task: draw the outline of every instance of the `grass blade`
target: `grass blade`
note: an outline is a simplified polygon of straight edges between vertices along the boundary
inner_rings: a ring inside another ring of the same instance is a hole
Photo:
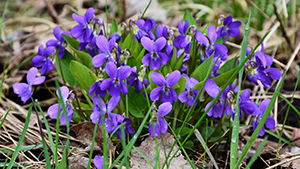
[[[2,126],[11,108],[11,106],[10,106],[3,118],[0,125],[0,130]]]
[[[238,147],[239,137],[239,129],[240,123],[239,125],[240,119],[240,108],[239,104],[236,104],[236,111],[233,124],[232,135],[231,139],[230,156],[230,168],[232,169],[234,166],[236,162],[237,158]],[[240,55],[240,66],[244,66],[242,64],[246,58],[246,52],[248,43],[248,39],[250,27],[251,10],[249,13],[248,21],[245,27],[245,34],[243,39],[241,52]],[[241,94],[241,88],[243,72],[245,70],[241,69],[239,70],[238,87],[238,92],[236,98],[236,103],[239,103],[239,99]]]
[[[247,165],[246,169],[249,169],[253,164],[259,155],[263,148],[267,140],[267,137],[265,137],[263,141],[259,147],[256,152]]]
[[[93,155],[93,151],[95,139],[98,125],[98,119],[95,124],[94,132],[93,136],[92,143],[90,151],[89,159],[87,169],[90,169],[92,156]]]
[[[7,1],[4,8],[3,12],[2,17],[0,20],[0,38],[2,33],[1,31],[2,29],[2,24],[4,20],[5,16],[5,12],[6,12],[8,6],[9,0],[7,0]]]
[[[26,134],[27,130],[29,124],[32,111],[32,107],[33,105],[31,104],[28,110],[28,113],[25,121],[24,128],[19,139],[19,141],[11,159],[11,160],[8,165],[8,169],[11,169],[12,168],[18,154],[20,150],[20,146],[21,147]]]

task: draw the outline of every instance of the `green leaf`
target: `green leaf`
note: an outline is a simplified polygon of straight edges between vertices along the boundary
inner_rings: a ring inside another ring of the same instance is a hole
[[[177,48],[173,47],[173,55],[170,62],[171,63],[171,67],[174,68],[176,63],[177,57],[176,49]],[[184,54],[183,52],[182,55]]]
[[[118,32],[118,25],[115,19],[113,19],[110,27],[110,35],[116,32]]]
[[[172,70],[171,66],[167,63],[167,64],[162,66],[163,69],[162,70],[163,75],[166,77],[166,75],[172,72]]]
[[[58,70],[57,70],[60,76],[64,78],[69,85],[73,87],[74,86],[76,85],[76,80],[74,76],[72,74],[69,68],[71,60],[75,60],[75,57],[67,50],[65,50],[65,53],[63,58],[61,60],[58,56],[58,54],[57,52],[56,59],[56,65]],[[61,64],[61,65],[63,76],[62,76],[60,68],[60,66],[59,61]]]
[[[76,79],[77,81],[84,90],[86,90],[86,92],[88,92],[91,86],[97,79],[97,78],[91,70],[82,64],[76,61],[72,60],[71,59],[70,66],[70,70],[73,75]]]
[[[138,71],[141,65],[141,62],[139,61],[134,57],[129,57],[127,61],[127,66],[128,64],[131,68],[132,67],[136,66],[137,70]]]
[[[177,128],[175,131],[176,135],[180,135],[180,137],[182,137],[186,135],[190,132],[191,132],[191,129],[187,127],[183,127],[180,133],[179,132],[180,128]]]
[[[195,25],[197,28],[198,31],[199,29],[198,25],[194,18],[188,10],[186,10],[183,17],[183,21],[189,21],[189,25],[192,26],[190,25]]]
[[[143,95],[138,92],[131,86],[127,85],[128,89],[128,97],[131,99],[128,99],[128,109],[131,114],[135,117],[138,118],[144,118],[143,111],[147,109],[148,105],[147,106],[147,101]]]
[[[189,140],[190,141],[187,141],[184,145],[185,148],[189,148],[193,146],[194,146],[194,145],[193,141]]]
[[[204,80],[207,74],[208,74],[211,67],[214,54],[213,54],[201,64],[197,67],[191,75],[191,77],[197,78],[196,79],[200,82]]]
[[[137,59],[141,64],[142,62],[142,60],[144,56],[145,52],[145,48],[143,48],[137,58]]]
[[[238,68],[239,67],[235,68],[214,78],[213,79],[219,87],[223,86],[227,81],[234,73]]]
[[[183,62],[184,54],[180,55],[181,56],[177,59],[175,60],[177,60],[174,66],[173,68],[172,66],[173,70],[180,70],[181,67]]]
[[[185,77],[183,76],[181,76],[181,77],[177,84],[179,85],[179,89],[176,90],[177,95],[178,94],[184,91],[185,90],[186,82],[187,81]]]
[[[231,70],[236,67],[238,66],[237,58],[235,57],[225,62],[225,64],[221,67],[220,68],[217,73],[223,74],[224,73]]]
[[[126,49],[130,49],[131,45],[131,39],[134,39],[134,37],[131,38],[131,34],[128,34],[125,39],[123,43],[122,49],[125,50]]]
[[[226,36],[224,36],[220,38],[217,38],[214,44],[223,44],[226,39]]]
[[[134,50],[133,55],[134,57],[138,57],[142,50],[144,49],[142,45],[140,44],[142,43],[136,43],[138,44],[134,45]]]
[[[78,50],[79,42],[75,39],[69,36],[62,34],[62,35],[66,41],[70,46],[71,48],[76,54],[78,58],[81,63],[89,68],[93,68],[94,67],[92,63],[92,57],[87,53],[83,51],[80,51]]]

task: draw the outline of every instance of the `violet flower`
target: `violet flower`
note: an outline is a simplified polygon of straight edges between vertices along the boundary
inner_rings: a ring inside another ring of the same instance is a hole
[[[270,102],[270,99],[265,99],[265,100],[261,102],[261,103],[257,109],[256,114],[254,114],[255,118],[255,121],[253,123],[253,130],[255,131],[260,121],[260,120],[264,113],[267,107]],[[275,125],[275,121],[273,117],[269,116],[268,117],[264,125],[260,131],[258,135],[259,136],[263,136],[265,133],[265,127],[269,128],[270,129],[274,129]]]
[[[124,82],[125,79],[130,75],[131,71],[131,70],[130,66],[122,66],[122,67],[118,69],[114,63],[110,62],[108,62],[105,69],[107,73],[110,78],[103,80],[102,84],[100,86],[102,91],[103,90],[109,89],[108,90],[111,96],[119,96],[121,92],[125,94],[129,93],[126,85]]]
[[[142,62],[144,65],[149,66],[149,61],[150,63],[150,67],[152,70],[159,69],[161,68],[161,64],[166,64],[168,60],[168,56],[164,53],[160,51],[165,47],[166,41],[166,39],[162,37],[157,39],[153,44],[153,41],[147,37],[143,37],[141,40],[141,43],[143,46],[149,53],[148,53],[143,57]]]
[[[192,77],[190,79],[186,74],[185,76],[183,75],[186,79],[187,81],[186,80],[186,85],[185,87],[187,91],[183,91],[183,92],[179,94],[178,98],[182,103],[187,102],[188,107],[189,106],[192,106],[199,92],[199,90],[195,89],[194,88],[195,84],[199,82],[198,80]],[[197,99],[194,105],[195,106],[197,105],[198,101],[198,99]]]
[[[141,82],[137,73],[136,72],[136,67],[135,65],[132,69],[131,67],[131,76],[133,76],[127,79],[127,84],[131,86],[134,86],[137,91],[140,92],[142,90],[143,86],[144,85],[146,89],[147,85],[147,79],[145,78],[144,77],[143,82]]]
[[[69,90],[68,87],[64,86],[63,86],[56,90],[56,93],[59,99],[60,97],[58,89],[59,91],[60,89],[63,102],[63,105],[60,105],[59,111],[58,113],[58,108],[59,104],[57,103],[49,107],[47,112],[50,118],[54,119],[57,118],[59,112],[60,114],[61,112],[60,120],[60,124],[66,124],[66,121],[65,116],[63,110],[63,106],[67,107],[66,108],[68,118],[68,122],[70,122],[71,121],[73,116],[73,112],[71,104],[69,102],[68,97],[74,98],[74,95],[70,95]]]
[[[230,107],[229,103],[225,102],[226,96],[227,91],[225,89],[224,91],[220,96],[215,103],[208,112],[207,114],[208,116],[212,116],[216,118],[221,118],[224,110],[228,117],[230,115],[231,111],[230,112]],[[204,86],[205,91],[213,98],[217,98],[216,97],[219,93],[221,91],[217,85],[213,80],[209,79],[208,79]],[[205,112],[208,109],[212,102],[212,101],[208,103],[205,108]]]
[[[101,87],[100,86],[103,81],[104,80],[100,80],[96,81],[90,88],[89,91],[89,95],[92,95],[95,91],[95,95],[98,96],[104,96],[102,97],[106,96],[107,91],[105,90],[101,90]]]
[[[59,48],[59,52],[58,50],[59,56],[59,58],[62,59],[64,55],[65,51],[65,47],[64,44],[65,40],[62,35],[61,32],[61,30],[59,26],[56,26],[53,31],[53,33],[56,39],[52,39],[46,42],[46,47],[52,46],[56,48],[60,47]],[[70,36],[70,35],[68,31],[65,31],[62,33],[68,36]]]
[[[47,71],[51,71],[53,69],[53,65],[52,61],[48,58],[55,50],[54,46],[46,47],[45,51],[43,45],[40,45],[38,51],[38,55],[32,58],[32,62],[35,67],[42,67],[41,71],[41,75],[42,74],[44,75]]]
[[[120,96],[116,97],[112,97],[107,104],[106,104],[100,96],[93,96],[93,101],[95,104],[92,114],[90,116],[91,119],[94,124],[98,121],[99,125],[103,125],[101,118],[101,111],[103,116],[103,121],[106,125],[106,129],[108,133],[109,132],[113,131],[113,126],[115,122],[114,123],[115,116],[118,114],[112,113],[112,111],[116,106],[119,102],[120,98]],[[100,97],[100,101],[99,99]]]
[[[105,36],[101,35],[96,38],[96,44],[99,50],[99,54],[93,57],[92,62],[95,67],[99,67],[103,65],[106,60],[110,61],[115,62],[115,58],[113,58],[112,53],[113,48],[114,48],[116,43],[115,38],[113,38],[108,42]]]
[[[21,101],[25,104],[26,101],[31,97],[33,93],[31,88],[33,84],[34,85],[38,85],[44,82],[45,80],[45,76],[43,76],[37,77],[38,71],[39,70],[35,67],[33,67],[29,69],[26,77],[27,81],[27,85],[26,83],[17,83],[13,85],[13,90],[15,94],[18,94],[18,97],[21,97]]]
[[[155,72],[152,72],[151,77],[152,81],[157,85],[160,87],[158,87],[153,89],[150,94],[150,99],[153,101],[159,100],[160,95],[161,93],[161,100],[164,104],[164,102],[168,102],[172,103],[173,101],[177,101],[177,95],[174,89],[170,87],[174,86],[179,80],[180,78],[180,72],[177,70],[175,70],[175,71],[169,74],[166,79],[159,73]]]
[[[161,134],[165,134],[167,132],[168,128],[167,122],[163,119],[164,116],[168,114],[169,114],[172,109],[172,104],[168,102],[165,103],[162,103],[159,107],[156,113],[156,110],[153,110],[152,119],[154,119],[150,121],[150,124],[148,129],[150,136],[154,138],[154,131],[155,129],[155,136],[157,137]],[[153,131],[153,126],[151,125],[154,125],[154,130]]]
[[[96,155],[94,158],[94,165],[95,165],[97,169],[103,169],[103,157],[100,155]]]
[[[168,28],[167,27],[162,25],[158,25],[156,28],[156,34],[157,38],[164,37],[167,41],[166,40],[165,52],[168,57],[168,61],[169,60],[172,58],[174,50],[173,52],[173,48],[174,32],[173,30],[168,30]]]
[[[223,24],[225,26],[220,27],[217,32],[218,38],[225,37],[226,35],[226,41],[225,39],[224,44],[228,39],[228,35],[233,36],[231,37],[235,37],[239,35],[240,33],[240,31],[238,27],[242,25],[241,21],[232,21],[232,16],[229,16],[224,19]]]
[[[126,118],[125,119],[122,115],[118,114],[115,116],[115,120],[113,120],[115,124],[114,123],[114,128],[111,130],[114,131],[112,134],[116,133],[117,131],[119,139],[123,140],[122,139],[122,131],[121,127],[116,130],[116,128],[120,126],[123,123],[125,123],[124,128],[124,135],[126,139],[126,132],[130,133],[128,134],[133,134],[134,132],[134,130],[129,125],[133,122],[130,119]]]
[[[154,19],[148,19],[145,21],[142,19],[140,19],[135,22],[136,26],[134,27],[133,25],[133,31],[135,35],[135,39],[140,43],[142,38],[145,37],[147,37],[151,39],[151,40],[155,40],[155,37],[153,33],[152,32],[156,25],[156,23]]]
[[[206,57],[208,57],[212,55],[214,51],[214,57],[216,57],[220,56],[220,59],[223,61],[227,60],[227,55],[228,49],[222,44],[215,44],[215,43],[217,39],[217,35],[215,27],[213,25],[209,25],[207,29],[207,37],[202,33],[200,31],[196,31],[195,38],[198,42],[198,43],[203,45],[206,46],[207,49],[205,51]]]
[[[269,55],[263,53],[264,47],[263,41],[261,44],[261,49],[260,51],[256,51],[254,54],[254,59],[257,63],[258,58],[259,59],[261,64],[265,69],[267,66],[271,66],[273,63],[273,58]]]
[[[183,22],[185,21],[180,21],[178,27],[178,31],[179,31],[181,35],[179,35],[175,38],[174,42],[174,46],[178,48],[184,48],[185,53],[189,53],[191,47],[191,43],[192,37],[189,32],[187,35],[187,31],[189,27],[189,21]],[[191,29],[195,29],[195,30],[192,31],[195,32],[196,30],[194,27],[191,27]]]
[[[91,34],[92,36],[93,31],[90,27],[89,25],[89,21],[93,18],[94,14],[94,10],[91,6],[90,8],[88,8],[84,16],[81,16],[74,13],[72,15],[73,19],[78,23],[80,24],[75,26],[71,29],[71,33],[74,38],[82,39],[85,42],[89,41]]]

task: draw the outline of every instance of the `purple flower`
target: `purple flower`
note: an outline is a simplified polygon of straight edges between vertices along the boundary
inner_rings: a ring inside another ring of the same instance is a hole
[[[221,60],[223,61],[227,60],[227,55],[228,49],[222,44],[215,44],[217,37],[217,35],[215,27],[213,25],[209,25],[207,29],[207,37],[202,33],[198,31],[196,31],[195,38],[198,42],[198,43],[203,45],[206,46],[207,49],[205,51],[206,56],[208,57],[212,55],[214,51],[214,57],[216,57],[220,56]]]
[[[101,87],[100,86],[103,81],[104,80],[99,80],[93,84],[90,88],[89,91],[89,95],[92,95],[95,91],[95,95],[98,96],[104,96],[102,97],[106,96],[107,91],[105,90],[101,90]]]
[[[239,35],[240,33],[240,31],[238,27],[242,24],[241,21],[232,21],[232,16],[229,16],[224,19],[223,24],[225,26],[220,27],[217,32],[218,38],[220,38],[226,36],[226,41],[225,39],[224,44],[228,39],[228,35],[233,36],[231,37],[235,37]]]
[[[45,76],[36,77],[38,73],[38,69],[34,67],[31,67],[28,72],[26,77],[27,81],[27,85],[26,83],[18,83],[13,85],[13,90],[15,94],[18,94],[18,97],[21,97],[21,102],[22,100],[25,105],[25,103],[32,95],[33,93],[31,90],[31,86],[34,85],[38,85],[44,82],[45,80]]]
[[[88,8],[84,16],[81,16],[74,13],[72,15],[73,19],[78,23],[80,24],[75,26],[71,29],[71,33],[74,38],[82,39],[84,42],[88,42],[93,32],[89,25],[89,21],[93,18],[94,14],[94,10],[91,6],[90,8]]]
[[[256,130],[257,127],[260,121],[260,120],[264,113],[267,107],[270,102],[270,99],[264,99],[266,100],[262,101],[258,108],[257,107],[256,114],[254,114],[255,118],[255,121],[253,123],[253,130]],[[270,129],[274,129],[275,125],[275,120],[270,116],[269,115],[265,123],[265,126]],[[265,132],[265,127],[263,126],[258,135],[259,136],[263,136]]]
[[[255,63],[255,61],[247,61],[245,64],[245,71],[247,72],[247,76],[251,81],[257,85],[258,85],[257,79],[258,80],[260,80],[265,87],[270,87],[272,84],[271,80],[269,78],[276,80],[279,80],[281,76],[281,73],[279,69],[275,68],[267,68],[265,69],[261,63],[260,59],[257,59]]]
[[[152,70],[159,69],[161,68],[161,64],[166,64],[168,60],[168,56],[164,53],[160,51],[165,47],[166,43],[166,39],[162,37],[157,39],[153,44],[153,41],[147,37],[143,37],[141,40],[141,43],[143,46],[149,53],[148,53],[143,57],[142,62],[144,65],[149,66],[149,61],[150,63],[150,67]]]
[[[46,42],[46,47],[52,46],[57,48],[58,46],[59,48],[59,55],[60,59],[62,59],[64,55],[65,51],[65,49],[64,44],[65,40],[61,34],[61,30],[59,26],[56,26],[53,31],[53,33],[56,39],[52,39]],[[70,36],[69,32],[67,31],[65,31],[62,33],[68,36]]]
[[[215,103],[208,112],[207,114],[208,116],[212,116],[216,118],[221,117],[222,117],[223,111],[224,109],[228,117],[230,114],[231,113],[229,104],[226,101],[225,103],[226,95],[227,91],[225,89],[224,91],[220,96]],[[208,79],[204,86],[205,91],[213,98],[217,98],[216,97],[219,93],[221,91],[217,85],[213,80],[209,79]],[[206,105],[205,110],[206,111],[210,105],[211,105],[212,101]]]
[[[189,27],[189,21],[183,22],[185,21],[180,21],[178,27],[178,31],[179,31],[181,35],[177,36],[174,41],[174,46],[178,48],[184,48],[185,52],[185,53],[189,53],[191,46],[191,44],[192,36],[188,34],[186,36],[186,33]],[[192,28],[196,30],[192,30],[195,31],[197,30],[194,27]]]
[[[127,84],[131,86],[135,86],[135,89],[140,92],[142,90],[143,86],[144,85],[146,89],[147,85],[147,79],[145,78],[144,77],[143,82],[141,82],[137,73],[136,72],[136,67],[135,65],[132,69],[131,67],[131,76],[133,76],[127,79]]]
[[[152,116],[153,120],[150,121],[150,124],[148,129],[150,136],[154,138],[154,132],[152,124],[153,125],[154,125],[155,132],[155,136],[158,137],[161,133],[164,134],[167,132],[168,128],[167,122],[161,117],[163,117],[168,114],[169,114],[172,109],[172,104],[168,102],[164,103],[162,103],[159,107],[156,113],[154,109],[154,114]]]
[[[123,123],[125,123],[124,133],[125,135],[124,135],[126,139],[126,133],[127,131],[129,134],[133,134],[134,132],[134,130],[129,126],[132,122],[130,119],[126,118],[125,118],[121,115],[117,114],[115,117],[114,124],[115,122],[114,127],[112,130],[113,132],[114,130],[113,134],[117,132],[118,132],[118,135],[119,139],[123,140],[122,139],[122,130],[123,129],[119,128],[115,131],[115,129],[121,125]]]
[[[35,67],[42,67],[41,71],[41,75],[42,74],[44,75],[47,71],[51,71],[53,69],[53,65],[52,61],[48,58],[55,50],[54,46],[46,47],[45,51],[43,45],[40,45],[38,51],[38,55],[32,58],[32,62]]]
[[[103,80],[102,84],[100,85],[101,89],[102,90],[106,90],[107,88],[111,96],[119,96],[121,92],[125,94],[129,93],[126,85],[123,80],[124,80],[130,75],[131,71],[131,70],[130,66],[122,66],[122,67],[118,69],[114,63],[110,62],[106,64],[106,71],[110,78]]]
[[[171,73],[167,76],[166,81],[165,79],[160,73],[154,72],[151,74],[151,78],[154,83],[160,87],[158,87],[153,89],[150,94],[150,99],[153,101],[159,100],[159,97],[161,93],[161,100],[164,104],[164,102],[168,102],[172,103],[173,101],[177,101],[177,95],[174,89],[172,88],[171,87],[177,83],[179,81],[180,77],[180,72],[176,70],[175,71]]]
[[[115,62],[115,60],[112,55],[112,51],[115,46],[116,43],[115,38],[113,38],[108,42],[106,38],[102,35],[101,35],[96,38],[96,44],[99,49],[99,54],[93,57],[92,62],[95,67],[99,67],[103,65],[106,60],[113,62]]]
[[[100,96],[93,96],[93,101],[95,104],[92,114],[90,116],[91,119],[94,124],[98,121],[98,122],[101,126],[103,124],[101,118],[101,110],[102,112],[103,117],[103,121],[106,125],[106,128],[107,132],[113,131],[114,119],[116,119],[116,117],[114,117],[118,114],[112,113],[112,111],[116,106],[119,102],[120,98],[120,96],[114,97],[111,98],[107,104],[106,104]],[[100,101],[99,99],[100,97]],[[100,104],[101,102],[101,106]]]
[[[135,40],[136,38],[137,42],[140,42],[143,37],[148,37],[152,40],[155,40],[155,37],[153,33],[152,32],[156,25],[156,23],[154,19],[148,19],[145,21],[142,19],[138,19],[140,20],[137,20],[135,24],[137,25],[135,26],[133,26],[133,30],[135,34]]]
[[[167,40],[166,43],[165,52],[168,57],[168,61],[169,60],[172,58],[173,54],[173,44],[174,34],[173,30],[168,30],[168,28],[167,27],[162,25],[158,25],[156,29],[156,34],[157,38],[163,37]]]
[[[199,92],[199,90],[194,89],[195,84],[199,82],[198,80],[192,77],[190,79],[186,74],[185,77],[187,81],[186,80],[186,85],[185,87],[187,91],[183,91],[183,92],[179,94],[178,98],[182,103],[187,102],[188,107],[189,106],[192,106]],[[194,105],[195,106],[197,105],[198,101],[198,99],[197,99]]]
[[[260,51],[256,51],[254,54],[254,59],[257,63],[257,60],[260,60],[261,65],[265,68],[268,66],[271,66],[273,63],[273,58],[269,55],[263,53],[264,47],[263,41],[261,44],[261,49]]]
[[[99,155],[96,155],[94,158],[94,165],[95,165],[97,169],[103,169],[103,157]]]
[[[73,116],[73,112],[72,107],[68,100],[69,94],[69,89],[65,86],[63,86],[58,89],[57,89],[56,93],[59,98],[60,98],[59,92],[58,90],[62,91],[61,92],[62,99],[63,101],[63,105],[60,105],[59,111],[58,113],[58,108],[59,104],[57,103],[49,107],[48,111],[47,112],[50,118],[54,119],[57,118],[59,112],[60,114],[61,112],[60,120],[60,124],[66,124],[66,121],[63,110],[63,106],[66,106],[66,109],[68,118],[68,122],[70,122]],[[74,96],[72,95],[69,97],[73,98]]]

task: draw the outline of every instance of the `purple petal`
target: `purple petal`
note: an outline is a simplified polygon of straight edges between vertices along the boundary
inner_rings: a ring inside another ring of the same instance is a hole
[[[149,66],[149,61],[151,54],[152,53],[148,53],[143,57],[142,62],[144,65]]]
[[[103,53],[102,53],[100,54],[99,54],[95,56],[94,57],[92,60],[93,65],[96,67],[101,67],[107,59],[106,55],[107,57],[107,55]]]
[[[154,138],[154,133],[152,123],[152,121],[151,121],[149,126],[148,129],[149,135]]]
[[[72,106],[69,104],[68,103],[69,109],[67,109],[68,122],[70,122],[73,116],[73,113]],[[67,123],[64,113],[64,111],[61,115],[60,120],[60,124],[66,124]]]
[[[44,57],[40,55],[38,55],[32,58],[32,64],[36,67],[40,67],[44,65]]]
[[[97,82],[96,82],[90,87],[89,91],[89,95],[92,95],[95,91],[97,87],[98,89],[99,82],[98,80]]]
[[[101,90],[105,90],[109,88],[112,84],[113,79],[112,78],[108,78],[108,79],[103,80],[100,86]]]
[[[151,58],[150,62],[150,66],[151,70],[153,70],[158,69],[158,71],[161,67],[161,61],[162,60],[158,59]]]
[[[265,126],[270,129],[274,129],[276,124],[275,125],[275,121],[273,117],[269,116],[268,117],[265,123]]]
[[[88,8],[84,16],[85,21],[87,22],[93,17],[95,9],[94,11],[94,8],[90,7],[91,8]]]
[[[217,38],[216,30],[214,26],[213,25],[209,25],[207,29],[207,35],[212,43],[214,44]]]
[[[221,60],[223,61],[227,60],[227,54],[228,50],[226,46],[222,44],[215,44],[213,45],[215,48],[215,55],[214,55],[215,57],[220,56]]]
[[[127,94],[128,93],[128,89],[126,85],[123,81],[119,82],[121,83],[121,89],[122,93]]]
[[[115,86],[113,85],[109,87],[108,90],[110,95],[114,97],[119,96],[120,95],[121,87],[119,86]]]
[[[214,98],[219,94],[220,90],[216,83],[212,80],[210,79],[208,79],[204,86],[205,91],[213,98]]]
[[[229,15],[229,16],[224,19],[223,24],[224,26],[228,26],[232,21],[232,16]]]
[[[168,128],[167,122],[162,118],[160,117],[158,118],[159,122],[160,128],[162,134],[165,134],[167,132]]]
[[[183,92],[179,94],[178,98],[182,103],[187,102],[187,99],[188,91],[183,91]]]
[[[163,91],[161,95],[161,99],[162,103],[168,102],[171,103],[173,102],[173,98],[171,92],[167,93]]]
[[[127,78],[131,74],[131,70],[130,66],[125,66],[121,67],[118,71],[118,75],[117,75],[121,81],[122,80],[123,80]]]
[[[116,65],[114,63],[110,62],[109,61],[106,65],[105,70],[108,75],[112,78],[117,77],[117,71],[118,73]]]
[[[35,67],[31,67],[33,68],[30,68],[28,72],[26,77],[28,84],[32,84],[32,83],[36,77],[38,73],[38,69]]]
[[[269,68],[268,68],[265,70],[267,74],[270,78],[275,80],[279,80],[281,76],[281,73],[279,69],[275,68],[271,68],[273,67]]]
[[[233,37],[235,37],[239,35],[240,33],[240,29],[238,28],[230,28],[228,31],[229,35]]]
[[[148,37],[144,37],[141,39],[141,43],[144,48],[149,52],[155,51],[156,48],[152,40],[151,41]]]
[[[197,40],[199,44],[205,45],[207,48],[209,46],[209,42],[207,38],[204,34],[199,31],[196,31],[195,35],[195,39]]]
[[[118,97],[112,97],[109,101],[107,105],[107,110],[110,112],[114,109],[119,102],[120,100],[120,96],[116,96]]]
[[[69,91],[68,87],[64,86],[63,86],[59,88],[61,92],[62,99],[65,100],[67,99],[69,95]],[[57,96],[60,97],[58,89],[56,91]]]
[[[168,56],[164,53],[160,52],[158,52],[158,54],[161,59],[161,64],[165,65],[166,64],[168,60]]]
[[[63,45],[60,45],[59,50],[59,58],[62,59],[65,53],[65,49]]]
[[[261,117],[264,113],[271,100],[270,99],[267,99],[263,100],[259,106],[260,113]]]
[[[49,107],[48,112],[47,110],[47,114],[48,114],[50,118],[54,119],[57,118],[57,114],[59,113],[58,110],[58,104],[57,103]]]
[[[25,92],[21,94],[21,101],[25,104],[26,101],[29,100],[30,97],[32,96],[33,92],[30,92],[32,91],[28,88],[29,89],[25,90]]]
[[[43,45],[40,45],[38,49],[38,55],[44,56],[44,49]]]
[[[247,89],[245,89],[240,96],[241,100],[241,101],[245,101],[249,100],[250,96],[250,91]]]
[[[62,39],[61,30],[59,26],[56,26],[53,31],[53,33],[55,37],[58,41],[62,41]]]
[[[46,42],[46,47],[52,46],[57,47],[59,46],[59,41],[54,39],[52,39]]]
[[[166,79],[166,83],[170,86],[172,86],[176,84],[179,80],[181,76],[180,77],[180,72],[177,70],[175,70],[175,71],[169,74]]]
[[[47,60],[46,64],[47,62],[47,71],[51,71],[53,69],[53,65],[52,61],[48,58],[45,60]],[[42,72],[42,74],[43,74],[43,73]]]
[[[78,25],[74,26],[71,30],[71,35],[75,38],[79,38],[83,35],[84,29],[81,25]]]
[[[105,52],[105,53],[109,51],[109,45],[107,39],[102,35],[101,35],[97,37],[96,40],[96,44],[98,48],[99,48],[101,52]]]
[[[29,88],[28,84],[24,83],[17,83],[13,85],[13,89],[14,93],[19,95],[20,94],[24,93],[25,91],[29,89]]]
[[[152,72],[151,77],[152,81],[157,85],[159,86],[163,86],[166,82],[165,83],[165,79],[160,73],[156,72]],[[180,79],[180,76],[179,77]]]
[[[94,165],[95,165],[97,169],[103,169],[103,160],[102,156],[98,155],[96,155],[94,159]]]
[[[160,51],[165,47],[166,43],[166,39],[163,37],[161,37],[157,39],[154,44],[155,47],[157,52]]]
[[[242,22],[240,21],[234,21],[228,26],[231,30],[233,28],[237,28],[237,27],[241,26]]]
[[[159,112],[157,112],[159,117],[162,117],[168,114],[169,114],[172,109],[172,104],[168,102],[164,103],[163,103],[159,106],[158,111]]]
[[[159,100],[159,96],[162,90],[162,87],[159,87],[155,88],[151,91],[150,95],[150,99],[153,101]]]
[[[84,25],[84,20],[83,16],[78,15],[74,13],[73,12],[72,17],[75,21],[81,25]],[[72,34],[72,33],[71,32],[71,34]]]
[[[44,76],[39,76],[41,77],[37,77],[32,81],[32,85],[39,85],[45,81],[46,77]]]

